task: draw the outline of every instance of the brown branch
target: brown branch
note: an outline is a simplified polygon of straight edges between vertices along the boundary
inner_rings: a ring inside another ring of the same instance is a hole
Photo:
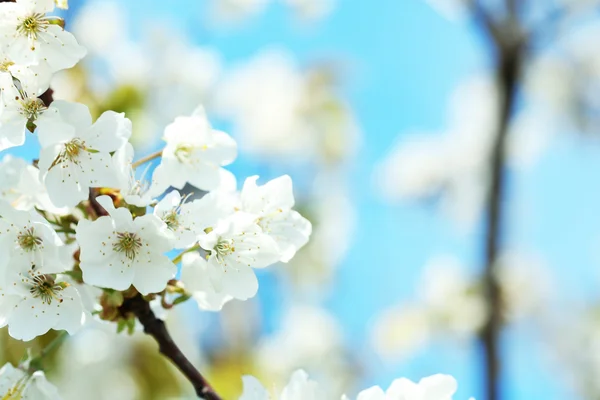
[[[484,349],[483,353],[485,369],[485,388],[487,400],[498,400],[502,398],[501,383],[502,370],[501,359],[500,339],[502,328],[502,295],[496,276],[495,269],[500,251],[505,194],[505,150],[512,112],[514,110],[525,44],[524,37],[519,29],[517,16],[513,14],[516,7],[511,6],[510,0],[508,4],[511,15],[501,22],[494,22],[478,0],[473,3],[475,14],[491,41],[497,56],[496,77],[500,97],[499,122],[493,143],[489,164],[490,184],[485,213],[486,224],[485,263],[483,282],[489,316],[481,332],[480,339]]]
[[[46,107],[49,107],[53,101],[53,90],[50,88],[48,88],[43,94],[39,96],[39,97],[43,102]]]
[[[129,314],[135,315],[144,328],[144,332],[154,338],[158,344],[160,353],[169,358],[193,385],[198,397],[207,400],[222,400],[203,376],[190,362],[175,343],[169,333],[163,321],[157,318],[151,309],[149,303],[139,294],[132,298],[126,299],[120,308],[120,312],[125,316]]]

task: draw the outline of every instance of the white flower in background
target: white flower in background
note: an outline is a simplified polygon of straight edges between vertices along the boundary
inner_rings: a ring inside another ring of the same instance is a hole
[[[256,185],[258,176],[247,178],[241,192],[241,211],[258,215],[258,224],[264,232],[273,238],[277,244],[282,255],[280,261],[287,262],[294,256],[297,251],[307,243],[312,230],[312,224],[297,212],[292,209],[295,202],[293,194],[292,181],[288,174],[272,180],[261,186]]]
[[[166,225],[154,215],[149,214],[133,219],[130,211],[124,207],[115,209],[110,196],[101,196],[96,199],[109,215],[100,217],[94,222],[81,219],[76,230],[76,238],[81,247],[80,264],[84,281],[91,285],[125,291],[131,284],[143,295],[163,290],[176,273],[176,267],[164,253],[172,249],[173,239]]]
[[[0,395],[2,399],[11,400],[29,400],[61,400],[61,397],[55,387],[47,381],[46,377],[42,371],[37,371],[32,374],[17,368],[13,367],[10,363],[6,363],[0,370]]]
[[[440,338],[445,339],[450,337],[460,344],[480,330],[486,321],[487,315],[486,305],[476,278],[464,273],[465,268],[459,260],[451,256],[443,256],[431,259],[426,266],[421,280],[418,299],[411,305],[399,308],[395,307],[382,313],[375,322],[372,333],[372,339],[379,354],[386,359],[403,358],[423,345],[429,340]]]
[[[530,254],[526,254],[512,251],[504,253],[499,257],[495,271],[496,277],[502,290],[502,296],[507,319],[511,322],[520,320],[527,323],[543,317],[545,312],[548,312],[552,297],[556,290],[550,270],[540,258]]]
[[[451,20],[458,20],[466,16],[468,11],[467,4],[467,0],[425,0],[430,6],[443,16]]]
[[[451,400],[458,387],[456,380],[450,375],[437,374],[422,379],[417,383],[405,378],[395,379],[385,393],[381,388],[376,386],[365,390],[359,393],[357,400]]]
[[[125,17],[126,11],[122,3],[114,1],[100,1],[96,0],[83,3],[80,7],[73,22],[69,21],[70,26],[78,41],[88,49],[89,53],[87,59],[94,54],[107,54],[117,46],[121,45],[121,40],[127,36],[126,28],[129,23]]]
[[[53,203],[57,206],[65,206],[74,207],[81,201],[89,197],[89,187],[114,187],[118,185],[117,173],[110,153],[124,146],[131,134],[131,121],[120,114],[110,111],[103,113],[93,125],[89,109],[85,105],[55,100],[52,105],[37,121],[37,131],[42,148],[39,161],[40,173]]]
[[[497,119],[496,110],[498,100],[495,85],[486,78],[477,78],[468,81],[457,89],[450,103],[449,128],[447,133],[426,135],[420,134],[403,137],[376,169],[375,178],[383,196],[392,201],[424,197],[443,194],[442,205],[451,216],[467,227],[471,227],[480,216],[486,192],[488,161],[492,138]]]
[[[385,310],[378,315],[373,323],[371,335],[371,343],[378,355],[386,361],[407,360],[409,356],[421,349],[428,343],[434,333],[434,327],[425,308],[420,305],[404,305]]]
[[[260,54],[247,63],[235,67],[224,79],[216,98],[216,107],[222,115],[233,120],[235,124],[235,129],[245,150],[256,155],[287,157],[291,156],[307,157],[313,149],[315,138],[311,129],[301,114],[306,88],[305,78],[289,53],[271,50]],[[258,96],[262,101],[256,101]]]
[[[155,95],[148,99],[148,112],[156,124],[162,127],[172,121],[175,116],[188,115],[193,112],[197,104],[209,103],[215,91],[221,72],[221,55],[214,47],[202,47],[191,44],[186,36],[165,26],[153,25],[151,31],[147,33],[147,39],[142,45],[144,53],[149,55],[149,78],[145,86]],[[130,63],[130,57],[126,54],[120,63]],[[160,100],[168,97],[170,101],[166,103]],[[164,79],[153,79],[159,75]],[[177,93],[176,97],[171,95]]]
[[[305,368],[327,381],[327,394],[338,394],[345,390],[352,376],[351,365],[344,348],[344,337],[342,329],[335,317],[325,309],[318,306],[305,304],[294,304],[282,313],[282,322],[275,332],[262,338],[256,347],[255,358],[261,370],[275,381],[286,380],[289,375],[298,368]],[[281,358],[282,353],[287,356]]]
[[[65,214],[68,210],[65,208],[57,208],[51,202],[45,187],[41,182],[39,178],[39,170],[32,165],[29,164],[23,159],[6,154],[0,162],[0,199],[11,204],[15,209],[28,211],[35,207],[56,214]]]
[[[65,254],[62,250],[62,242],[50,224],[35,211],[25,211],[17,210],[5,203],[0,203],[0,251],[3,255],[0,262],[0,267],[5,268],[13,258],[24,257],[37,266],[51,266],[51,264],[62,264]]]
[[[457,335],[461,338],[475,334],[483,325],[487,317],[487,312],[485,302],[477,286],[477,280],[464,272],[465,268],[461,261],[452,256],[442,256],[431,259],[426,266],[421,282],[421,291],[422,302],[433,320],[439,327]]]
[[[54,10],[55,5],[53,0],[17,0],[17,3],[0,3],[0,39],[5,45],[5,51],[12,60],[19,64],[38,64],[45,61],[55,71],[72,67],[86,54],[86,49],[79,45],[73,35],[63,29],[58,25],[52,22],[45,14]]]
[[[258,287],[257,279],[252,268],[264,268],[278,261],[281,257],[277,244],[270,236],[266,235],[256,223],[256,215],[239,212],[217,224],[210,233],[199,237],[199,245],[209,253],[208,262],[210,270],[210,280],[217,292],[226,293],[237,299],[246,300],[256,294]]]
[[[292,53],[276,49],[267,49],[245,63],[233,67],[224,77],[215,98],[215,108],[223,117],[232,121],[240,145],[250,154],[260,159],[264,157],[286,163],[312,161],[320,157],[329,160],[339,161],[353,152],[358,140],[359,130],[350,109],[337,94],[335,85],[331,77],[335,73],[326,67],[318,66],[301,68]]]
[[[179,192],[175,190],[166,195],[154,208],[154,214],[162,220],[174,234],[176,240],[174,246],[176,248],[186,248],[192,245],[196,242],[199,235],[204,234],[205,229],[213,226],[221,220],[232,214],[235,210],[235,198],[219,191],[214,191],[207,194],[200,199],[194,200],[190,202],[186,202],[186,198],[182,198]]]
[[[281,392],[275,399],[282,400],[321,400],[325,398],[323,393],[317,382],[310,380],[306,372],[302,370],[298,370],[292,374],[289,382]],[[251,376],[243,376],[244,389],[242,395],[238,400],[267,400],[271,399],[268,392],[257,379]]]
[[[184,285],[186,292],[191,294],[193,298],[197,303],[200,309],[214,311],[218,311],[222,309],[223,305],[233,298],[225,291],[216,289],[211,281],[210,277],[212,270],[207,261],[197,252],[189,253],[183,255],[182,260],[181,276],[180,280]]]
[[[284,0],[282,1],[292,8],[294,12],[298,14],[302,18],[311,21],[322,19],[329,15],[334,10],[335,4],[335,0]]]
[[[214,16],[221,21],[236,21],[250,17],[251,17],[259,13],[265,9],[270,0],[212,0],[212,5]]]
[[[140,387],[133,374],[130,362],[134,360],[140,338],[137,332],[132,335],[121,335],[116,333],[114,325],[97,320],[93,320],[62,345],[58,352],[57,361],[53,366],[56,385],[65,400],[80,400],[84,391],[86,400],[104,400],[108,399],[133,400],[143,397]]]
[[[28,341],[47,332],[51,329],[64,330],[73,335],[85,322],[86,314],[78,290],[53,275],[67,270],[66,264],[52,263],[46,263],[41,267],[33,263],[26,257],[11,257],[0,292],[0,326],[8,326],[8,332],[13,338]]]
[[[233,162],[237,154],[237,147],[235,141],[226,133],[212,129],[203,108],[199,107],[190,117],[177,117],[173,123],[166,127],[164,138],[166,146],[163,151],[160,165],[155,169],[152,180],[154,185],[163,190],[171,186],[181,190],[186,183],[206,191],[214,190],[220,187],[223,181],[228,180],[232,174],[221,167]]]

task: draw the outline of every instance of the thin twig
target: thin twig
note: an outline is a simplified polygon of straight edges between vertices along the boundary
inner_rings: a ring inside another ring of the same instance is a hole
[[[200,249],[200,245],[197,244],[183,251],[174,258],[173,258],[172,262],[175,264],[178,264],[182,259],[185,254],[196,251]]]
[[[134,169],[143,164],[158,158],[162,156],[163,149],[158,151],[150,154],[140,159],[133,163],[132,164],[132,168]]]
[[[29,369],[32,373],[38,370],[42,370],[42,363],[45,357],[46,357],[52,352],[56,349],[60,347],[69,336],[66,331],[61,331],[53,340],[40,351],[40,353],[29,361]]]
[[[207,400],[222,400],[204,377],[190,362],[175,343],[169,333],[163,321],[157,318],[151,309],[149,303],[139,294],[132,298],[126,299],[120,308],[120,312],[124,315],[131,314],[135,315],[144,328],[144,332],[154,338],[158,344],[160,353],[169,358],[193,385],[198,397]]]

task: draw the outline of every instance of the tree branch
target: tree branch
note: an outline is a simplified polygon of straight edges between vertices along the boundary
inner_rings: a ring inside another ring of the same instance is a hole
[[[122,315],[132,314],[136,316],[144,328],[144,332],[154,338],[159,345],[159,352],[170,359],[193,385],[198,397],[207,400],[222,400],[220,396],[216,393],[208,382],[183,354],[171,337],[163,321],[157,318],[151,309],[149,303],[145,299],[139,294],[132,298],[126,299],[119,309]]]
[[[488,13],[484,10],[479,1],[475,0],[473,4],[474,13],[490,38],[498,57],[495,75],[500,97],[499,121],[493,142],[489,163],[490,183],[485,213],[486,228],[484,248],[485,254],[485,264],[483,283],[489,316],[481,332],[480,339],[484,349],[483,353],[485,369],[485,388],[487,400],[498,400],[502,398],[501,383],[501,365],[500,338],[502,327],[502,304],[501,291],[495,273],[495,269],[500,251],[503,219],[503,206],[505,195],[505,147],[510,125],[511,116],[514,109],[523,58],[523,51],[525,40],[519,29],[518,22],[514,15],[509,15],[507,19],[498,23],[492,20]]]

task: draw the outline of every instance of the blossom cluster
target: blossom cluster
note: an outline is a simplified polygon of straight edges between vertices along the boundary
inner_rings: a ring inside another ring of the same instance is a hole
[[[86,53],[60,19],[49,15],[55,8],[54,0],[19,0],[0,4],[0,151],[25,144],[29,132],[38,140],[40,151],[33,163],[6,154],[0,161],[0,244],[3,254],[0,264],[0,326],[7,326],[12,338],[28,341],[53,329],[74,333],[88,321],[98,318],[118,322],[125,316],[107,311],[109,306],[120,306],[115,291],[129,296],[139,294],[149,299],[177,294],[179,302],[192,298],[205,310],[220,310],[227,301],[249,299],[257,293],[258,281],[252,269],[289,261],[308,240],[312,230],[311,223],[294,210],[292,179],[286,175],[260,185],[257,176],[248,178],[239,192],[234,175],[223,168],[233,162],[237,155],[237,144],[231,136],[212,127],[201,106],[192,115],[178,117],[164,129],[164,148],[151,157],[134,162],[134,149],[129,142],[132,132],[132,122],[122,113],[107,110],[94,121],[87,105],[52,99],[49,88],[53,73],[73,67]],[[135,169],[143,164],[159,157],[160,162],[147,178]],[[37,376],[30,374],[16,380],[22,383],[5,390],[26,390],[24,384]],[[189,184],[204,196],[191,199],[192,195],[180,193]],[[90,293],[98,293],[90,306],[83,298]],[[177,249],[181,254],[173,259],[166,254]],[[180,279],[176,279],[180,260],[182,264]]]

